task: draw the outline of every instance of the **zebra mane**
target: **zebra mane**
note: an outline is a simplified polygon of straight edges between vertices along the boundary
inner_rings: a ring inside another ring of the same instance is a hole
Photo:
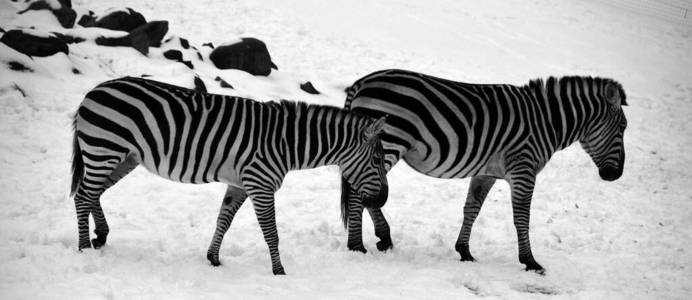
[[[276,107],[289,114],[296,115],[306,115],[311,111],[315,112],[319,111],[323,112],[323,116],[327,115],[327,113],[331,111],[333,115],[352,119],[360,124],[369,124],[375,121],[371,117],[355,112],[332,106],[323,105],[306,103],[307,102],[294,101],[282,99],[278,102],[267,102],[268,104]]]
[[[625,92],[621,84],[613,79],[587,76],[567,76],[559,77],[551,76],[544,80],[541,78],[530,80],[528,84],[524,87],[539,94],[545,94],[548,85],[549,86],[555,85],[562,86],[569,82],[580,81],[585,81],[589,84],[599,87],[603,87],[607,84],[614,85],[618,90],[621,97],[621,105],[625,106],[627,105]]]

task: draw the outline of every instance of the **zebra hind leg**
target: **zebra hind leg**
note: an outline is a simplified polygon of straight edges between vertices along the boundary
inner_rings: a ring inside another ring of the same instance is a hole
[[[464,214],[462,227],[455,245],[455,249],[461,256],[461,261],[476,261],[469,251],[469,244],[470,236],[473,224],[480,211],[486,197],[496,180],[495,178],[484,176],[474,176],[471,180],[464,208]]]
[[[109,177],[120,164],[125,156],[118,153],[106,153],[93,154],[76,150],[76,155],[74,159],[77,166],[74,170],[73,179],[73,185],[75,193],[74,198],[77,216],[79,237],[78,249],[80,250],[93,247],[89,238],[89,215],[93,214],[96,227],[97,237],[95,246],[98,247],[102,246],[106,239],[109,229],[102,210],[100,206],[100,197],[108,186]]]
[[[221,264],[219,258],[219,250],[225,234],[230,226],[235,215],[239,208],[240,208],[247,198],[245,190],[239,187],[229,185],[227,189],[219,212],[216,229],[207,253],[207,258],[213,266],[220,266]]]
[[[102,209],[100,201],[96,201],[92,210],[92,216],[94,220],[95,226],[94,232],[97,236],[97,238],[91,240],[92,245],[96,250],[106,244],[107,236],[109,232],[109,227]],[[106,179],[103,185],[103,191],[107,190],[137,167],[139,162],[135,155],[128,155],[125,160],[117,165]]]

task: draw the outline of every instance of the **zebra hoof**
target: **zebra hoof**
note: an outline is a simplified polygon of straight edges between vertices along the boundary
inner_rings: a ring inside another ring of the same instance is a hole
[[[105,245],[106,241],[98,238],[91,240],[91,243],[94,249],[99,249],[103,246]]]
[[[367,253],[367,249],[362,245],[358,245],[360,246],[348,246],[349,251],[360,252],[364,254]]]
[[[468,245],[457,245],[455,248],[460,255],[461,257],[460,261],[467,261],[474,262],[476,261],[474,257],[470,253]]]
[[[377,249],[382,252],[386,252],[387,251],[393,249],[393,245],[391,239],[384,239],[376,243]]]
[[[531,271],[535,272],[540,275],[545,275],[545,269],[532,258],[534,257],[530,257],[530,258],[523,260],[525,261],[520,260],[520,262],[526,265],[525,271]]]
[[[87,240],[85,241],[80,241],[78,248],[79,252],[84,252],[81,250],[92,248],[92,244]]]
[[[284,271],[283,267],[278,268],[274,269],[273,270],[273,274],[276,275],[286,275],[285,271]]]
[[[541,266],[537,263],[534,262],[533,264],[527,264],[525,270],[526,271],[531,271],[536,273],[540,275],[545,275],[546,270]]]
[[[208,254],[207,253],[207,258],[210,262],[212,266],[216,267],[221,266],[221,264],[219,260],[218,255]]]
[[[477,260],[469,254],[470,255],[466,256],[462,255],[460,261],[469,262],[474,262]]]

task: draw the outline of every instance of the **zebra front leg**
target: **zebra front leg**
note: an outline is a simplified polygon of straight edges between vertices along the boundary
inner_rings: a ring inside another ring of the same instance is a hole
[[[463,220],[462,227],[455,245],[455,249],[461,256],[461,261],[475,261],[469,250],[469,242],[473,224],[480,211],[486,197],[496,180],[495,178],[487,176],[474,176],[471,180],[463,212]]]
[[[525,264],[527,270],[535,271],[540,274],[544,274],[545,270],[541,265],[536,262],[532,254],[529,235],[530,209],[533,191],[535,183],[535,175],[531,172],[526,172],[518,173],[518,175],[510,175],[509,181],[511,189],[511,193],[514,224],[517,232],[518,241],[519,259],[520,263]]]
[[[248,188],[247,191],[252,201],[256,215],[264,237],[269,249],[273,273],[275,275],[285,275],[285,272],[281,262],[278,248],[279,240],[276,223],[274,201],[274,191],[268,189]]]
[[[239,187],[229,185],[224,196],[218,217],[216,229],[207,253],[207,258],[213,266],[220,266],[221,264],[219,260],[219,250],[224,236],[230,226],[235,215],[239,208],[240,208],[247,198],[245,190]]]
[[[375,229],[375,235],[381,240],[376,244],[379,251],[386,251],[392,249],[393,245],[390,234],[390,228],[387,221],[382,212],[380,208],[367,208],[373,222]]]
[[[349,250],[358,252],[367,253],[367,250],[364,246],[362,238],[362,221],[363,207],[360,199],[352,189],[349,194],[348,209],[348,217],[347,215],[348,223],[347,227],[348,231],[348,237],[347,246]]]

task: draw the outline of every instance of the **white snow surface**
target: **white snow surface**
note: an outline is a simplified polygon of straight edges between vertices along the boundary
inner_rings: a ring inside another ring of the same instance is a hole
[[[176,44],[176,38],[144,56],[133,49],[95,46],[93,37],[116,32],[96,29],[63,29],[47,11],[16,15],[26,2],[0,2],[0,25],[4,30],[33,26],[38,31],[88,35],[88,41],[70,45],[70,54],[30,58],[0,44],[0,299],[220,299],[496,299],[692,299],[692,154],[692,26],[594,1],[583,0],[435,1],[397,0],[196,1],[76,0],[71,3],[80,14],[93,9],[98,15],[110,8],[128,6],[142,13],[148,20],[169,20],[169,36],[184,37],[205,53],[204,41],[217,45],[244,37],[263,39],[279,69],[267,77],[254,77],[242,71],[216,69],[208,60],[198,61],[194,52],[183,51],[210,91],[264,100],[284,98],[338,106],[343,105],[343,88],[374,70],[396,67],[468,82],[522,84],[533,78],[566,75],[589,75],[614,78],[622,83],[627,93],[626,167],[622,178],[614,182],[601,181],[588,155],[577,145],[556,154],[538,177],[531,213],[531,240],[535,258],[548,270],[545,276],[525,271],[519,263],[507,183],[499,181],[492,190],[474,227],[470,247],[478,262],[462,263],[453,247],[460,227],[468,180],[441,180],[420,175],[401,162],[389,173],[390,195],[384,212],[391,225],[394,250],[378,253],[370,216],[364,215],[364,240],[368,254],[354,253],[346,249],[346,234],[339,220],[339,175],[336,166],[290,173],[276,197],[280,251],[288,276],[271,276],[269,255],[251,205],[246,203],[239,211],[221,249],[222,267],[211,267],[205,257],[225,188],[222,184],[188,185],[167,181],[138,168],[103,195],[102,204],[111,229],[107,245],[99,250],[77,251],[77,227],[73,201],[67,197],[71,149],[71,117],[86,92],[101,81],[128,75],[149,74],[160,80],[192,87],[193,70],[162,57],[162,52]],[[297,87],[309,79],[322,94],[309,96]],[[10,71],[9,61],[21,62],[34,72]],[[231,83],[235,90],[219,88],[216,75]]]

